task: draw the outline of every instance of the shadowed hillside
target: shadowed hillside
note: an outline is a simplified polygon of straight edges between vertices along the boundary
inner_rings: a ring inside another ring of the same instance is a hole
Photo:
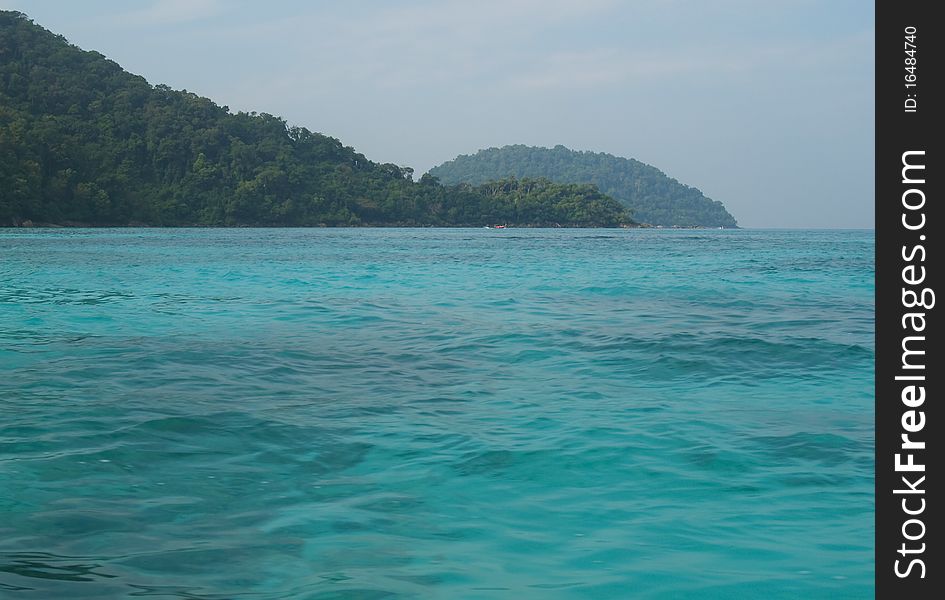
[[[495,223],[523,226],[613,226],[629,222],[630,216],[618,202],[599,193],[595,186],[553,183],[549,181],[500,181],[486,185],[442,186],[431,175],[414,182],[412,168],[373,162],[338,140],[300,127],[289,127],[284,119],[265,113],[235,113],[193,93],[150,84],[97,52],[83,51],[16,12],[0,10],[0,225],[40,223],[74,225],[261,225],[265,226],[362,225],[480,225]]]
[[[473,155],[462,155],[431,170],[431,174],[448,184],[464,183],[477,184],[490,180],[506,177],[543,177],[555,182],[588,183],[597,185],[602,192],[618,200],[631,209],[635,220],[656,225],[675,226],[736,227],[736,221],[720,202],[707,198],[697,189],[683,184],[669,177],[656,168],[633,159],[617,157],[610,154],[571,150],[559,144],[552,149],[520,145],[482,150]]]

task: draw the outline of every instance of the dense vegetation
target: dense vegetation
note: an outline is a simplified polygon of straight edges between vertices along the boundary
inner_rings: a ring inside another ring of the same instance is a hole
[[[684,185],[654,167],[638,161],[601,153],[575,151],[559,145],[552,149],[519,145],[478,151],[475,155],[462,155],[431,170],[430,174],[449,184],[462,183],[478,184],[486,181],[506,177],[544,177],[553,181],[597,184],[602,192],[620,201],[633,211],[634,218],[640,222],[668,226],[736,227],[736,221],[720,202],[707,198],[698,189]]]
[[[553,183],[546,180],[505,180],[479,185],[443,186],[429,174],[414,182],[412,168],[375,163],[331,137],[287,125],[284,120],[268,114],[236,113],[187,91],[175,91],[163,85],[153,86],[96,52],[83,51],[16,12],[0,11],[0,225],[31,223],[106,225],[481,225],[495,223],[514,225],[612,226],[629,222],[629,215],[620,203],[601,194],[595,186]]]

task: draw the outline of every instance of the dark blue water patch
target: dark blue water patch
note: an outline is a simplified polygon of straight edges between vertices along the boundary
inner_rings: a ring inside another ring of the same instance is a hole
[[[104,567],[93,559],[73,557],[60,557],[46,553],[12,552],[0,552],[0,572],[8,573],[23,578],[78,582],[93,582],[98,579],[105,579],[114,578],[116,576],[101,572]],[[14,591],[29,591],[33,589],[27,586],[19,587],[10,585],[7,589]]]
[[[838,464],[853,460],[859,457],[872,456],[872,447],[858,442],[846,436],[829,433],[817,433],[799,432],[793,434],[781,436],[760,436],[751,438],[751,442],[758,445],[763,451],[771,455],[774,459],[782,461],[815,461],[827,464]]]
[[[873,352],[869,346],[858,344],[841,344],[819,338],[793,338],[769,340],[758,337],[734,337],[717,332],[712,334],[699,334],[681,333],[648,337],[630,334],[618,335],[596,334],[569,341],[565,340],[562,344],[585,356],[589,360],[636,373],[646,369],[668,378],[711,378],[733,376],[754,381],[767,378],[795,377],[799,371],[811,376],[845,371],[851,364],[872,364]]]

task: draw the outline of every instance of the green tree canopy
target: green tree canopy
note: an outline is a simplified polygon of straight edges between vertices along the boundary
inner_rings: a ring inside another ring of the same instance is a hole
[[[368,225],[481,225],[495,223],[514,225],[611,226],[630,222],[623,206],[591,186],[508,180],[480,186],[443,186],[430,174],[413,181],[413,168],[374,162],[334,138],[297,127],[267,113],[236,113],[196,94],[149,83],[96,52],[83,51],[14,11],[0,11],[0,226],[26,222],[83,225],[255,225],[259,226]]]
[[[608,154],[572,150],[560,145],[551,148],[531,147],[523,145],[513,145],[482,150],[473,155],[462,155],[431,170],[429,174],[448,184],[467,183],[477,185],[487,181],[509,177],[539,177],[562,183],[583,183],[596,184],[602,192],[618,200],[633,211],[634,218],[641,222],[666,226],[681,226],[736,227],[736,221],[720,202],[707,198],[698,189],[684,185],[654,167],[635,160],[618,157]]]

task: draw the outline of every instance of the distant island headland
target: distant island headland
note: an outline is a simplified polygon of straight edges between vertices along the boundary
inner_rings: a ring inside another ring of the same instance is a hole
[[[656,226],[669,227],[713,227],[736,228],[738,223],[720,202],[705,197],[701,191],[672,179],[656,168],[636,160],[614,156],[610,154],[571,150],[561,145],[550,148],[513,145],[482,150],[473,155],[463,155],[431,169],[430,173],[446,184],[467,184],[478,185],[490,180],[509,177],[528,178],[544,178],[556,182],[595,184],[604,193],[616,199],[631,210],[635,220]]]
[[[82,50],[15,11],[0,11],[0,226],[418,226],[607,227],[652,225],[670,227],[736,227],[736,221],[719,202],[643,163],[606,154],[520,146],[493,148],[446,162],[415,180],[412,168],[374,162],[334,138],[296,126],[268,113],[235,113],[193,93],[150,84],[97,52]]]

